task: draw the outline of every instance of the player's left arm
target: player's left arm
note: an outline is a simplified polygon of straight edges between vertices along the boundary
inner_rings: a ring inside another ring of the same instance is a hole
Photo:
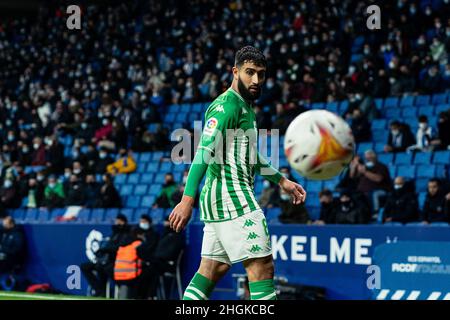
[[[305,202],[306,198],[306,192],[301,185],[290,180],[285,177],[276,169],[258,152],[257,155],[257,162],[255,168],[256,173],[262,176],[266,179],[274,183],[277,183],[283,191],[292,196],[294,204],[300,204]]]

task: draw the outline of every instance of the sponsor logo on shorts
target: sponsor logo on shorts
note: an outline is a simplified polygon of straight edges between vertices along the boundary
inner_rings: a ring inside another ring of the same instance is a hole
[[[260,251],[263,249],[258,245],[253,245],[250,250],[251,253],[255,253]]]
[[[260,237],[255,233],[254,232],[250,232],[247,238],[247,240],[252,240]]]
[[[250,227],[256,224],[252,221],[253,220],[247,219],[246,220],[244,224],[244,227]]]

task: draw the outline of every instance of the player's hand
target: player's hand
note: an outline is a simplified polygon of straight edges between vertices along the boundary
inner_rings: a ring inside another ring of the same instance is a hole
[[[282,190],[288,194],[290,194],[293,199],[293,204],[297,205],[305,202],[306,200],[306,192],[302,186],[301,185],[291,181],[284,177],[280,180],[279,184]]]
[[[183,196],[181,201],[173,210],[169,216],[169,224],[171,228],[177,232],[181,232],[185,227],[191,218],[194,201],[192,197],[187,196]]]

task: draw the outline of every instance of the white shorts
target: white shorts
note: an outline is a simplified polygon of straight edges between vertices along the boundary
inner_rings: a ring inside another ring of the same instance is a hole
[[[272,254],[270,238],[264,213],[259,209],[232,220],[220,222],[205,222],[204,232],[202,245],[201,256],[207,258],[225,263],[229,265],[252,258],[264,257]]]

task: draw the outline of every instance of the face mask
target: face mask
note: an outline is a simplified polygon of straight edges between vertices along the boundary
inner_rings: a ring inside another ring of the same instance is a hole
[[[328,68],[328,72],[330,73],[334,73],[335,69],[333,66],[329,66]]]
[[[82,122],[81,127],[83,130],[87,129],[88,126],[87,123],[83,123]]]
[[[36,151],[39,147],[39,144],[35,143],[34,145],[33,143],[33,147]]]
[[[270,186],[270,182],[268,181],[264,181],[263,184],[264,189],[265,188],[269,188]]]
[[[54,188],[56,184],[54,183],[50,183],[48,184],[49,188],[53,189]]]
[[[348,70],[349,74],[353,74],[356,70],[357,69],[353,66],[350,66]]]
[[[11,141],[9,142],[14,141],[15,137],[11,135],[8,136],[8,141]]]
[[[150,227],[149,223],[141,223],[140,222],[139,227],[144,230],[148,230]]]
[[[269,89],[273,88],[274,84],[274,83],[270,81],[271,82],[267,82],[267,88]]]
[[[8,189],[8,188],[12,187],[12,183],[13,184],[11,180],[5,180],[4,185],[4,187]]]
[[[364,54],[368,55],[370,53],[370,49],[366,48],[364,50]]]
[[[290,198],[289,194],[283,193],[280,195],[280,198],[284,201],[288,201]]]
[[[389,80],[390,84],[394,84],[396,81],[396,79],[394,78],[389,78]]]
[[[37,176],[37,181],[43,181],[44,180],[44,176]]]
[[[27,148],[23,148],[22,151],[22,153],[26,153],[25,154],[29,152],[29,149]]]
[[[374,167],[374,163],[371,161],[367,161],[365,164],[365,165],[367,168],[371,168]]]
[[[423,130],[427,128],[427,123],[419,123],[419,128]]]
[[[75,174],[79,174],[81,171],[81,169],[74,169],[73,172]]]
[[[394,69],[395,67],[395,65],[393,61],[392,61],[390,62],[389,63],[389,68]]]
[[[64,177],[68,179],[70,177],[71,173],[70,172],[66,172],[65,174],[64,172]]]
[[[109,125],[108,124],[108,120],[106,119],[105,118],[102,122],[103,126]]]
[[[395,184],[394,187],[395,190],[399,190],[404,186],[400,185]]]
[[[399,134],[399,130],[391,130],[392,135],[395,136]]]
[[[341,210],[345,212],[349,211],[351,204],[350,206],[350,201],[343,201],[345,202],[341,202]]]
[[[99,156],[101,159],[105,159],[107,156],[107,154],[103,152],[102,151],[99,155]]]

